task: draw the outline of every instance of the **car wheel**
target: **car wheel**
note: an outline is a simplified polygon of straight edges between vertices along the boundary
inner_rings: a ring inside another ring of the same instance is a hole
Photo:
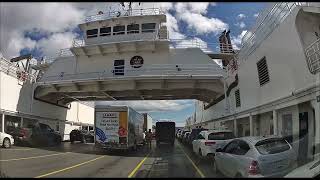
[[[6,148],[10,148],[11,147],[11,143],[9,138],[4,138],[3,143],[3,147]]]

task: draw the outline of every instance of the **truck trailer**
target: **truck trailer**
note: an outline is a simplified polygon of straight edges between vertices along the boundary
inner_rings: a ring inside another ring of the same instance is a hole
[[[146,131],[149,131],[150,128],[152,131],[152,124],[153,120],[151,116],[147,113],[143,113],[144,119],[144,128],[142,128]]]
[[[126,150],[130,149],[135,151],[138,145],[143,144],[143,136],[144,116],[136,111],[130,107],[126,106],[117,106],[97,105],[95,108],[95,116],[94,121],[95,147],[99,148],[108,149],[122,149]]]

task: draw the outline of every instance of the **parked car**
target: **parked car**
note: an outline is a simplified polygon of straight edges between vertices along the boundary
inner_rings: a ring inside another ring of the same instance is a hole
[[[320,151],[318,152],[316,152],[315,156],[314,154],[314,158],[312,161],[305,164],[295,169],[288,173],[285,177],[288,178],[319,178],[320,176]],[[316,145],[319,147],[320,147],[320,144]]]
[[[76,129],[75,129],[70,132],[70,142],[73,143],[76,141],[81,141],[81,143],[94,143],[94,132],[92,131],[88,131]]]
[[[198,136],[201,131],[204,131],[209,129],[201,128],[194,128],[196,129],[192,129],[190,135],[189,134],[187,141],[186,139],[186,144],[190,146],[192,146],[193,139],[194,140],[195,140],[197,136]]]
[[[185,133],[187,132],[191,132],[187,130],[183,130],[178,139],[180,142],[181,142],[183,138]]]
[[[49,125],[41,123],[37,123],[33,125],[31,125],[27,128],[17,128],[13,136],[14,137],[17,144],[25,144],[34,146],[41,145],[49,145],[49,146],[53,145],[57,145],[61,144],[62,139],[61,135],[57,132],[54,131]]]
[[[10,148],[13,144],[14,146],[14,139],[12,135],[6,133],[0,132],[0,146],[6,148]]]
[[[222,147],[229,142],[235,137],[232,131],[230,130],[205,130],[200,132],[194,141],[192,142],[193,152],[197,154],[202,158],[203,157],[213,157],[215,154],[216,149]]]
[[[182,139],[182,143],[186,144],[184,143],[186,143],[189,136],[191,132],[186,132],[183,137]]]
[[[297,156],[291,145],[287,141],[280,137],[272,136],[267,137],[261,136],[250,136],[246,137],[237,138],[228,143],[224,148],[217,148],[215,156],[213,165],[215,173],[219,172],[228,177],[282,177],[285,175],[297,166]]]

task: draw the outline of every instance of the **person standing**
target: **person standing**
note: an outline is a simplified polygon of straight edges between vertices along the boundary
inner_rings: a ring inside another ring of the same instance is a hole
[[[148,146],[151,150],[152,133],[150,128],[149,130],[146,134],[146,141],[148,145]]]

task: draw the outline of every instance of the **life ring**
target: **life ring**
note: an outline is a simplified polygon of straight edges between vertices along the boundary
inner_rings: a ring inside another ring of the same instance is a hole
[[[118,17],[122,14],[120,13],[122,12],[118,11],[117,10],[116,17]]]

